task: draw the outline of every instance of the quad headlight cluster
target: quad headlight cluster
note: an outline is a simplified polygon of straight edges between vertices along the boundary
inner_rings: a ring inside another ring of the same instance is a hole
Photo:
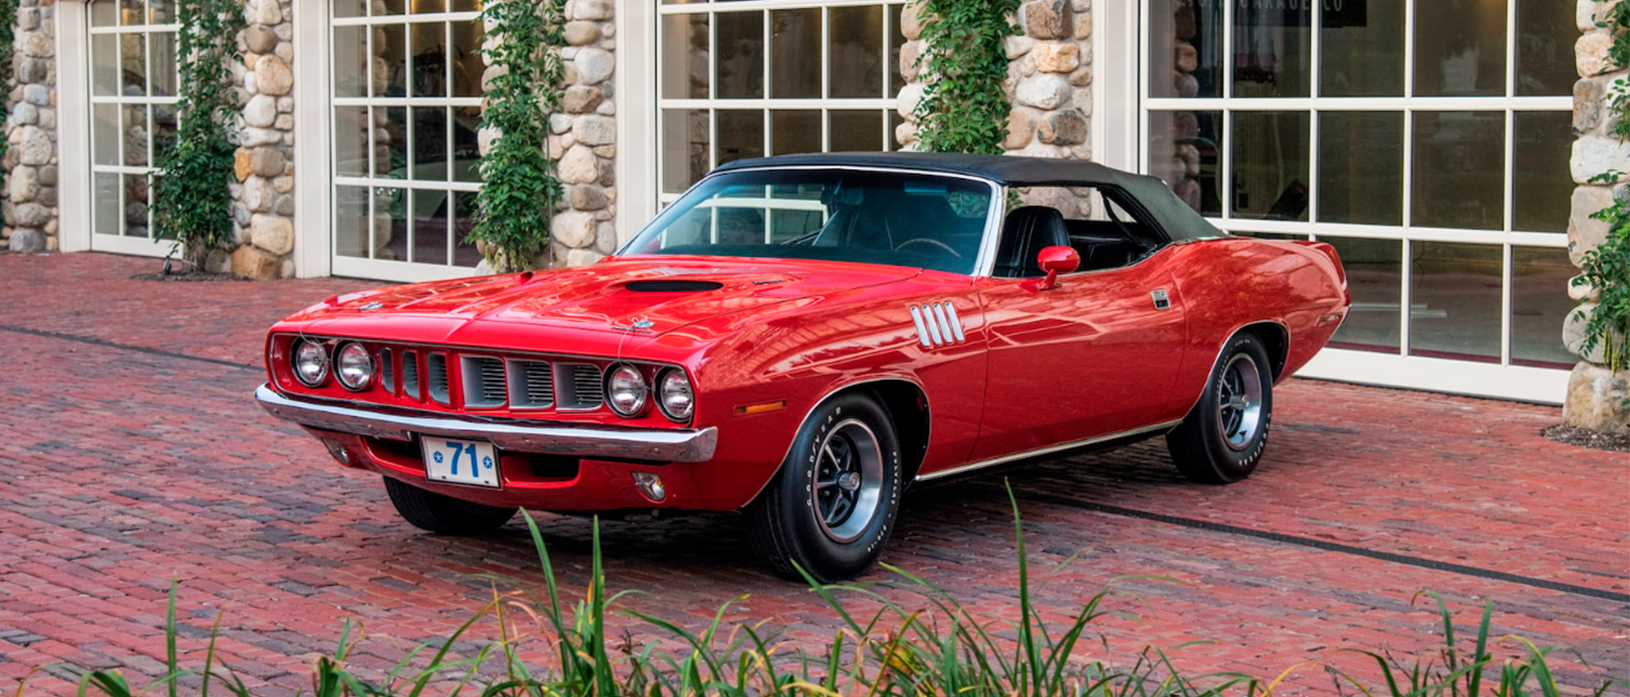
[[[362,391],[371,386],[377,377],[378,367],[373,355],[359,343],[353,341],[340,343],[331,351],[326,343],[303,339],[297,339],[290,354],[290,366],[296,378],[307,387],[320,387],[331,373],[342,386],[351,391]]]
[[[678,422],[688,421],[694,412],[694,390],[684,371],[678,368],[662,368],[655,373],[654,385],[637,366],[620,364],[612,367],[606,374],[606,400],[613,412],[626,418],[632,418],[640,415],[654,396],[659,411],[670,420]]]

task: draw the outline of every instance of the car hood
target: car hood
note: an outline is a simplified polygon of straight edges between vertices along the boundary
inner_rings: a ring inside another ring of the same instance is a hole
[[[901,281],[921,274],[921,269],[876,265],[819,261],[741,258],[648,256],[607,259],[591,266],[396,286],[331,298],[294,317],[290,321],[361,319],[377,320],[394,316],[430,317],[471,321],[521,323],[534,326],[658,335],[707,319],[831,293]]]

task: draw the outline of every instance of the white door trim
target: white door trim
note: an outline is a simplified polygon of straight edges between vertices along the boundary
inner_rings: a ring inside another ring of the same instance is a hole
[[[658,123],[655,99],[657,86],[655,3],[630,2],[618,6],[615,19],[617,38],[615,83],[617,99],[617,155],[615,162],[617,190],[615,222],[619,246],[634,235],[658,211],[657,150],[656,138]]]
[[[1139,95],[1142,38],[1143,32],[1139,24],[1139,7],[1144,3],[1098,2],[1092,6],[1091,54],[1093,113],[1090,118],[1093,160],[1100,164],[1128,171],[1139,171],[1139,145],[1142,140]]]
[[[1325,348],[1295,376],[1391,388],[1421,390],[1487,398],[1509,399],[1551,405],[1560,405],[1566,393],[1570,372],[1565,370],[1409,356],[1384,353]]]
[[[60,252],[88,251],[91,247],[92,180],[90,170],[90,132],[88,47],[88,6],[81,2],[58,2],[55,11],[57,45],[56,58],[58,97],[57,141],[58,147],[58,241]]]
[[[329,276],[332,272],[330,251],[332,247],[330,163],[329,84],[329,48],[327,44],[329,0],[311,0],[294,6],[292,43],[294,50],[293,70],[297,89],[294,110],[295,211],[293,223],[295,228],[296,242],[293,258],[296,276],[304,278]]]

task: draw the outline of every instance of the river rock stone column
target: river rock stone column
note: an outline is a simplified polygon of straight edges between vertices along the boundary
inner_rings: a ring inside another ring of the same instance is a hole
[[[238,245],[221,264],[240,276],[261,280],[293,277],[295,271],[292,256],[294,245],[294,101],[292,0],[249,0],[245,6],[247,26],[240,37],[244,61],[234,67],[242,109],[235,163],[236,183],[231,186]]]
[[[1578,25],[1583,34],[1576,45],[1577,68],[1582,79],[1574,87],[1574,131],[1577,136],[1571,162],[1572,175],[1579,186],[1574,190],[1568,235],[1570,256],[1576,265],[1582,262],[1586,254],[1604,242],[1609,231],[1606,224],[1592,219],[1591,214],[1613,205],[1630,205],[1630,187],[1622,176],[1616,185],[1589,183],[1594,176],[1611,171],[1630,172],[1630,146],[1610,134],[1615,119],[1609,112],[1607,101],[1612,83],[1630,74],[1608,57],[1614,38],[1595,23],[1615,3],[1592,0],[1578,0]],[[1613,372],[1604,367],[1601,346],[1588,354],[1582,352],[1584,328],[1598,296],[1594,289],[1570,286],[1569,291],[1581,304],[1581,312],[1570,313],[1562,332],[1565,345],[1582,358],[1571,374],[1564,406],[1564,422],[1570,425],[1608,433],[1630,433],[1630,409],[1625,402],[1630,396],[1630,371]]]
[[[20,0],[14,29],[16,40],[12,65],[5,66],[6,96],[11,108],[4,126],[7,148],[3,163],[5,186],[0,192],[0,208],[3,212],[4,224],[0,229],[6,249],[23,254],[58,249],[58,208],[57,83],[55,69],[55,0]]]
[[[618,237],[615,224],[616,200],[617,113],[614,88],[615,50],[614,3],[610,0],[572,0],[567,4],[565,34],[568,44],[561,52],[565,65],[565,84],[561,111],[550,116],[551,155],[559,159],[558,173],[565,187],[565,197],[551,224],[551,252],[556,263],[571,266],[590,264],[615,251]]]

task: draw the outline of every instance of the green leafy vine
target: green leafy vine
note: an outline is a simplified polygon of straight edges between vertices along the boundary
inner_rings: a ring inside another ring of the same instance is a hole
[[[18,6],[16,0],[0,0],[0,68],[6,72],[0,78],[0,88],[8,88],[14,69],[13,60],[15,41],[14,27],[16,23]],[[4,124],[9,118],[9,88],[0,90],[0,124]],[[5,133],[0,133],[0,159],[7,153],[8,139]]]
[[[556,161],[549,156],[547,115],[560,109],[563,66],[558,49],[564,46],[565,0],[500,0],[488,3],[482,15],[489,26],[487,61],[501,70],[488,86],[482,126],[497,134],[479,163],[484,182],[477,199],[477,220],[467,239],[485,244],[486,260],[499,272],[531,268],[548,250],[550,222],[564,188],[556,174]]]
[[[173,241],[170,257],[180,255],[187,270],[202,270],[211,252],[228,250],[235,244],[236,232],[229,186],[234,180],[235,131],[239,110],[229,65],[242,60],[237,36],[246,27],[242,0],[178,0],[175,7],[179,24],[178,66],[180,82],[178,111],[179,123],[175,139],[159,151],[152,186],[155,235]]]
[[[1009,73],[1003,40],[1020,32],[1011,17],[1020,8],[1020,0],[918,0],[918,11],[922,19],[922,39],[926,48],[917,61],[926,82],[924,95],[914,112],[921,149],[938,152],[1001,154],[1007,134],[1006,121],[1012,108],[1002,86]]]
[[[1580,275],[1573,280],[1575,286],[1591,286],[1597,295],[1595,310],[1589,314],[1581,350],[1585,355],[1601,346],[1605,368],[1614,371],[1630,370],[1630,202],[1616,197],[1611,205],[1593,214],[1593,218],[1607,224],[1608,232],[1602,244],[1585,254]],[[1630,2],[1616,2],[1600,19],[1598,26],[1609,30],[1615,38],[1609,54],[1615,66],[1630,66]],[[1630,139],[1630,79],[1620,78],[1612,86],[1607,97],[1607,114],[1610,121],[1609,134],[1624,142]],[[1592,183],[1615,184],[1622,180],[1626,173],[1610,170],[1591,179]]]

